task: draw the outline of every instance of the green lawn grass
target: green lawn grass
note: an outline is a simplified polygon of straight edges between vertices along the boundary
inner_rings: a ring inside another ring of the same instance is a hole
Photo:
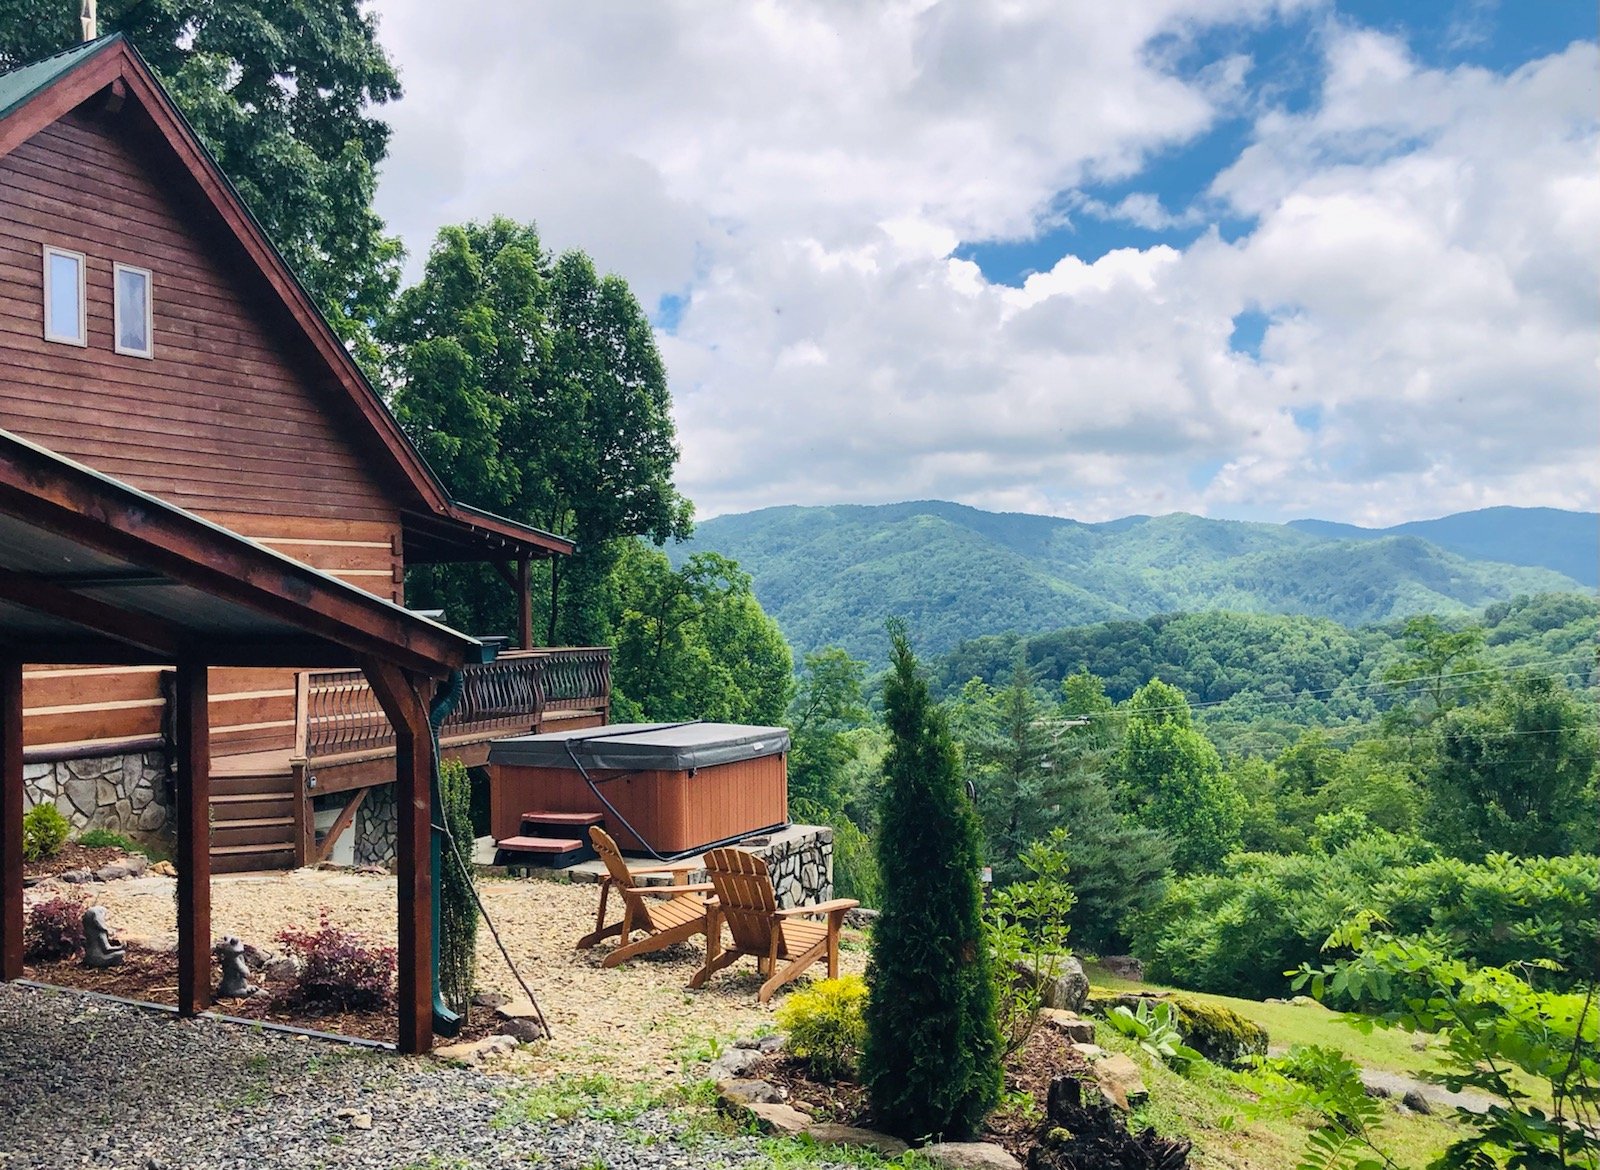
[[[1372,1028],[1368,1031],[1360,1029],[1358,1016],[1333,1011],[1315,1003],[1270,1003],[1174,988],[1120,978],[1093,963],[1084,964],[1093,988],[1116,991],[1171,991],[1195,1000],[1227,1007],[1267,1029],[1273,1049],[1286,1049],[1295,1044],[1337,1047],[1362,1067],[1412,1076],[1439,1069],[1435,1039],[1394,1029]]]
[[[1140,1063],[1152,1098],[1138,1113],[1138,1120],[1162,1133],[1186,1136],[1195,1142],[1195,1170],[1286,1170],[1296,1163],[1317,1120],[1311,1117],[1287,1118],[1257,1111],[1254,1099],[1234,1073],[1206,1064],[1183,1077],[1157,1062],[1109,1026],[1097,1023],[1097,1043],[1109,1050],[1126,1052]],[[1270,1003],[1172,988],[1121,978],[1090,962],[1084,966],[1094,989],[1127,992],[1170,990],[1195,1000],[1227,1007],[1267,1029],[1273,1050],[1313,1044],[1338,1048],[1363,1067],[1415,1077],[1440,1069],[1437,1040],[1394,1029],[1358,1028],[1359,1017],[1330,1010],[1316,1003]],[[1388,1115],[1378,1134],[1378,1145],[1401,1167],[1424,1167],[1463,1131],[1446,1111],[1428,1117],[1395,1110]]]

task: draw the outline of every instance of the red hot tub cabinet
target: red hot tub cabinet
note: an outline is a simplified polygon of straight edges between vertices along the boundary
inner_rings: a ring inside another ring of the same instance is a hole
[[[531,812],[598,813],[622,850],[638,853],[681,854],[788,823],[786,758],[790,743],[786,729],[717,723],[624,724],[502,739],[493,743],[489,752],[491,832],[497,841],[519,834],[523,814]],[[605,807],[585,779],[585,771],[620,817]]]

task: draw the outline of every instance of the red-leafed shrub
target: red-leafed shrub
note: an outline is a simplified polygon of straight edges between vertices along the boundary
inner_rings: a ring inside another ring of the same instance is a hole
[[[35,904],[28,913],[24,931],[24,959],[29,962],[51,961],[70,958],[82,949],[84,904],[75,898],[57,897]]]
[[[364,939],[332,923],[328,909],[322,909],[317,931],[285,930],[276,937],[301,962],[293,996],[304,1008],[326,1011],[382,1010],[392,1004],[396,955],[395,949],[370,946]]]

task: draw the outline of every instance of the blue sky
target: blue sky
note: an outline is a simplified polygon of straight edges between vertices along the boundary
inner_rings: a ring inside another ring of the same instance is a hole
[[[1331,15],[1314,7],[1268,24],[1221,24],[1180,49],[1178,73],[1193,76],[1234,53],[1249,55],[1249,103],[1196,137],[1154,154],[1137,174],[1110,183],[1088,183],[1060,194],[1059,209],[1065,221],[1059,227],[1020,239],[963,241],[954,254],[974,260],[990,281],[1018,286],[1030,273],[1047,271],[1068,253],[1091,263],[1115,248],[1145,248],[1161,243],[1184,247],[1212,226],[1229,240],[1249,229],[1250,223],[1206,205],[1206,193],[1216,175],[1232,163],[1251,140],[1255,115],[1261,104],[1299,112],[1313,105],[1322,80],[1315,45]],[[1468,65],[1506,74],[1579,40],[1596,40],[1600,6],[1581,0],[1525,0],[1509,3],[1481,0],[1341,0],[1330,19],[1386,32],[1403,41],[1420,61],[1437,69]],[[1195,224],[1152,229],[1117,218],[1071,209],[1085,195],[1110,208],[1136,193],[1153,195],[1168,214],[1198,213]],[[1157,54],[1165,48],[1159,40],[1151,46]]]
[[[1092,520],[1177,511],[1240,519],[1324,518],[1378,526],[1492,505],[1600,508],[1600,395],[1600,53],[1593,0],[1119,0],[1115,5],[938,0],[832,5],[790,0],[724,7],[683,0],[622,0],[604,7],[545,0],[484,0],[459,10],[427,0],[377,0],[381,37],[399,63],[408,96],[385,112],[394,130],[378,208],[418,260],[441,225],[498,214],[536,221],[548,246],[583,248],[650,306],[670,380],[682,454],[678,480],[703,517],[779,504],[873,503],[930,498]]]

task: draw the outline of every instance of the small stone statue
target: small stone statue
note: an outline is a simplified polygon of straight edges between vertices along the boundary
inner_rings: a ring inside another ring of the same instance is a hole
[[[245,943],[237,937],[229,936],[222,939],[213,951],[221,963],[221,980],[215,995],[220,998],[245,998],[254,994],[257,989],[248,983],[249,971],[245,957]]]
[[[126,955],[123,944],[112,939],[106,920],[106,909],[100,906],[93,906],[86,910],[81,918],[84,932],[84,954],[81,965],[88,968],[107,968],[122,964]]]

